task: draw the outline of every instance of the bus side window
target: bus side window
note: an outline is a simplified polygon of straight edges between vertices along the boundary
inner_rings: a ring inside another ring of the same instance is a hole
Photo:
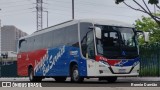
[[[26,47],[26,41],[27,40],[23,39],[19,41],[19,45],[18,49],[19,47],[19,52],[24,52],[26,49],[25,45]]]
[[[94,36],[93,31],[89,31],[91,32],[88,32],[86,36],[83,38],[82,43],[82,52],[83,56],[87,58],[94,59],[95,57],[95,51],[94,40]]]
[[[94,36],[93,31],[90,31],[87,35],[87,43],[86,41],[87,47],[87,53],[86,58],[87,56],[88,54],[88,58],[93,59],[95,58],[95,49],[94,40]]]
[[[94,47],[95,49],[94,44],[94,38],[93,31],[89,31],[91,32],[88,32],[86,39],[86,57],[92,59],[96,58],[95,57],[95,51]]]
[[[84,57],[86,57],[87,49],[86,38],[87,40],[86,36],[85,36],[82,41],[82,53]]]

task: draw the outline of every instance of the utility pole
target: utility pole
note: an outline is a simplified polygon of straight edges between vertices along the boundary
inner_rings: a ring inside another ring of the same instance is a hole
[[[72,0],[72,19],[74,19],[74,0]]]
[[[47,13],[47,28],[48,26],[48,22],[49,24],[48,17],[48,10]]]
[[[37,15],[37,30],[39,30],[43,29],[43,0],[36,0],[36,3],[37,7],[36,5]]]
[[[2,46],[1,41],[1,18],[0,21],[0,55],[1,53],[1,44]],[[1,8],[0,10],[1,12]]]
[[[43,11],[47,13],[47,28],[48,26],[49,21],[48,18],[48,11]]]
[[[2,70],[2,63],[1,50],[1,44],[2,46],[1,41],[1,18],[0,21],[0,79],[2,75],[1,76]],[[0,10],[1,12],[1,8]]]

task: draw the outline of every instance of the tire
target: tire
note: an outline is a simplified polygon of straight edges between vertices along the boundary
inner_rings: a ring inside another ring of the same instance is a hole
[[[34,71],[32,67],[30,69],[29,67],[28,74],[30,82],[38,82],[42,81],[42,78],[40,77],[35,77],[34,75]]]
[[[118,77],[107,77],[107,79],[106,79],[109,83],[113,83],[116,82],[117,78]]]
[[[56,77],[54,78],[56,82],[65,82],[66,81],[66,77]]]
[[[79,66],[75,65],[72,67],[71,74],[71,82],[77,82],[75,83],[82,82],[83,82],[84,78],[80,77],[79,74],[78,67]]]
[[[107,78],[105,77],[101,77],[100,76],[99,81],[101,81],[105,80],[106,82]]]

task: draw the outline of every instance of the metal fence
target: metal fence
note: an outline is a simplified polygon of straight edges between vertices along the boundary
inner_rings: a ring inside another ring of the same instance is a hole
[[[158,43],[150,45],[144,45],[140,46],[140,54],[141,62],[140,60],[141,64],[140,71],[140,76],[160,76],[160,44]]]
[[[15,61],[1,61],[0,64],[0,77],[18,77],[17,74],[17,62]]]

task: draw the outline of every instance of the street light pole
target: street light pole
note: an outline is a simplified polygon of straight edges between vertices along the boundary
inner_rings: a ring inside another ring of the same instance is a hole
[[[43,11],[47,13],[47,28],[49,23],[48,16],[48,11]]]
[[[72,19],[74,19],[74,0],[72,0]]]
[[[1,50],[1,18],[0,21],[0,79],[2,75],[1,76],[2,67],[2,63]],[[0,10],[1,12],[1,8]]]
[[[46,11],[47,13],[47,28],[48,26],[48,11]]]
[[[0,20],[0,55],[1,53],[1,18]],[[1,12],[1,8],[0,10]]]
[[[0,55],[0,78],[2,77],[1,71],[2,72],[2,56]],[[1,53],[0,53],[1,54]]]

